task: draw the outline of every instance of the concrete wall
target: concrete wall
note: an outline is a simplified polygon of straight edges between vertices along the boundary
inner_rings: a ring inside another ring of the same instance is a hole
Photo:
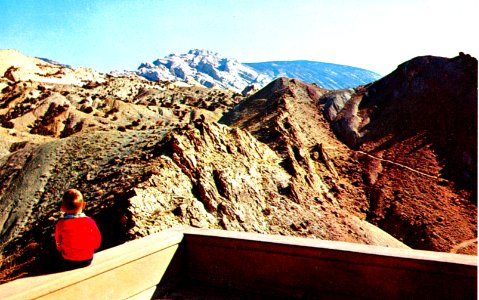
[[[477,257],[435,252],[387,248],[355,244],[276,236],[262,236],[254,234],[236,233],[221,231],[200,231],[196,230],[190,233],[186,230],[184,239],[188,279],[198,285],[227,287],[253,291],[276,297],[293,298],[331,298],[335,299],[352,298],[391,299],[473,299],[477,297]]]
[[[160,282],[178,253],[178,248],[183,236],[180,232],[170,231],[156,234],[109,249],[96,254],[91,266],[85,268],[64,272],[34,277],[22,278],[6,284],[0,285],[0,299],[128,299],[150,299],[157,288],[157,284]]]
[[[60,273],[21,279],[0,286],[0,299],[149,299],[155,295],[193,285],[236,291],[250,291],[254,295],[278,298],[324,298],[333,299],[356,298],[387,299],[473,299],[477,297],[477,258],[473,256],[388,248],[346,243],[247,233],[182,228],[163,232],[98,253],[91,267]]]

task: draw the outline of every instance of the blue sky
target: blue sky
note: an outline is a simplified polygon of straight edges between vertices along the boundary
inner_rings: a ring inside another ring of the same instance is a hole
[[[394,70],[398,64],[420,55],[456,56],[461,50],[478,58],[477,36],[479,0],[320,0],[189,0],[87,0],[0,0],[0,49],[12,48],[31,56],[45,57],[78,67],[83,66],[106,72],[111,70],[136,69],[140,63],[154,60],[172,53],[184,53],[195,48],[212,50],[224,56],[246,62],[304,59],[349,65],[368,69],[384,75]]]

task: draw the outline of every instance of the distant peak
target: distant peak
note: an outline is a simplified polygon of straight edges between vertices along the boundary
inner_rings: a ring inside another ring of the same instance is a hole
[[[218,56],[219,54],[214,52],[210,50],[202,49],[191,49],[193,50],[189,50],[188,54],[196,55],[196,56],[200,55],[207,56],[207,55]]]
[[[296,78],[309,83],[315,83],[326,89],[337,89],[348,88],[373,82],[380,78],[380,75],[370,71],[349,66],[303,60],[291,61],[282,61],[251,63],[242,63],[235,59],[226,57],[216,52],[205,49],[192,49],[181,54],[171,54],[163,58],[155,60],[152,64],[141,64],[138,69],[137,74],[153,81],[162,80],[178,80],[183,81],[194,80],[207,87],[214,87],[230,89],[241,93],[245,87],[254,84],[265,86],[274,79],[280,77]]]

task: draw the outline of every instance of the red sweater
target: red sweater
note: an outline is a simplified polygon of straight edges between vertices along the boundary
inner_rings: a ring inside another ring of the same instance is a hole
[[[77,261],[87,260],[93,258],[94,250],[99,248],[101,241],[101,236],[95,221],[89,217],[83,216],[70,217],[71,215],[64,218],[60,219],[56,225],[55,230],[55,239],[57,248],[65,259]]]

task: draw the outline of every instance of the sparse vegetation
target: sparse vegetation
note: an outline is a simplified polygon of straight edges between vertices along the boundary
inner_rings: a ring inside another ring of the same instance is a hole
[[[415,86],[396,83],[420,81],[423,87],[452,69],[457,60],[452,60],[444,72],[409,73],[410,67],[394,74],[406,77],[347,91],[352,97],[345,99],[339,91],[330,91],[296,80],[282,78],[246,98],[232,92],[154,82],[145,82],[134,77],[106,77],[106,83],[85,88],[77,85],[14,81],[2,77],[5,86],[0,97],[0,152],[0,189],[2,217],[16,222],[3,228],[4,236],[14,235],[17,249],[24,249],[33,241],[47,245],[58,210],[58,197],[65,188],[76,187],[89,199],[86,213],[97,219],[101,231],[109,232],[102,247],[108,247],[176,225],[184,224],[194,226],[287,235],[404,247],[400,241],[417,248],[443,251],[474,238],[477,233],[474,204],[467,200],[474,193],[474,186],[456,186],[456,175],[465,180],[475,177],[473,162],[477,161],[476,150],[463,154],[465,147],[448,148],[450,140],[459,145],[469,145],[470,124],[477,124],[461,110],[470,104],[469,112],[477,111],[477,101],[469,103],[465,96],[478,91],[469,75],[451,73],[426,97],[411,96]],[[5,274],[21,274],[28,254],[19,251],[22,261],[6,255],[1,263]],[[354,147],[348,147],[344,133],[351,133],[349,117],[359,118]],[[468,241],[464,251],[474,254],[474,243]],[[447,125],[458,126],[453,135]],[[427,101],[441,101],[428,108]],[[460,82],[471,84],[464,89]],[[449,159],[459,153],[459,159]],[[87,107],[94,108],[86,115]],[[38,254],[46,252],[45,246]]]
[[[2,284],[16,279],[24,276],[28,273],[22,270],[34,261],[34,257],[25,258],[26,249],[18,249],[7,254],[5,252],[5,244],[0,246],[0,284]]]

